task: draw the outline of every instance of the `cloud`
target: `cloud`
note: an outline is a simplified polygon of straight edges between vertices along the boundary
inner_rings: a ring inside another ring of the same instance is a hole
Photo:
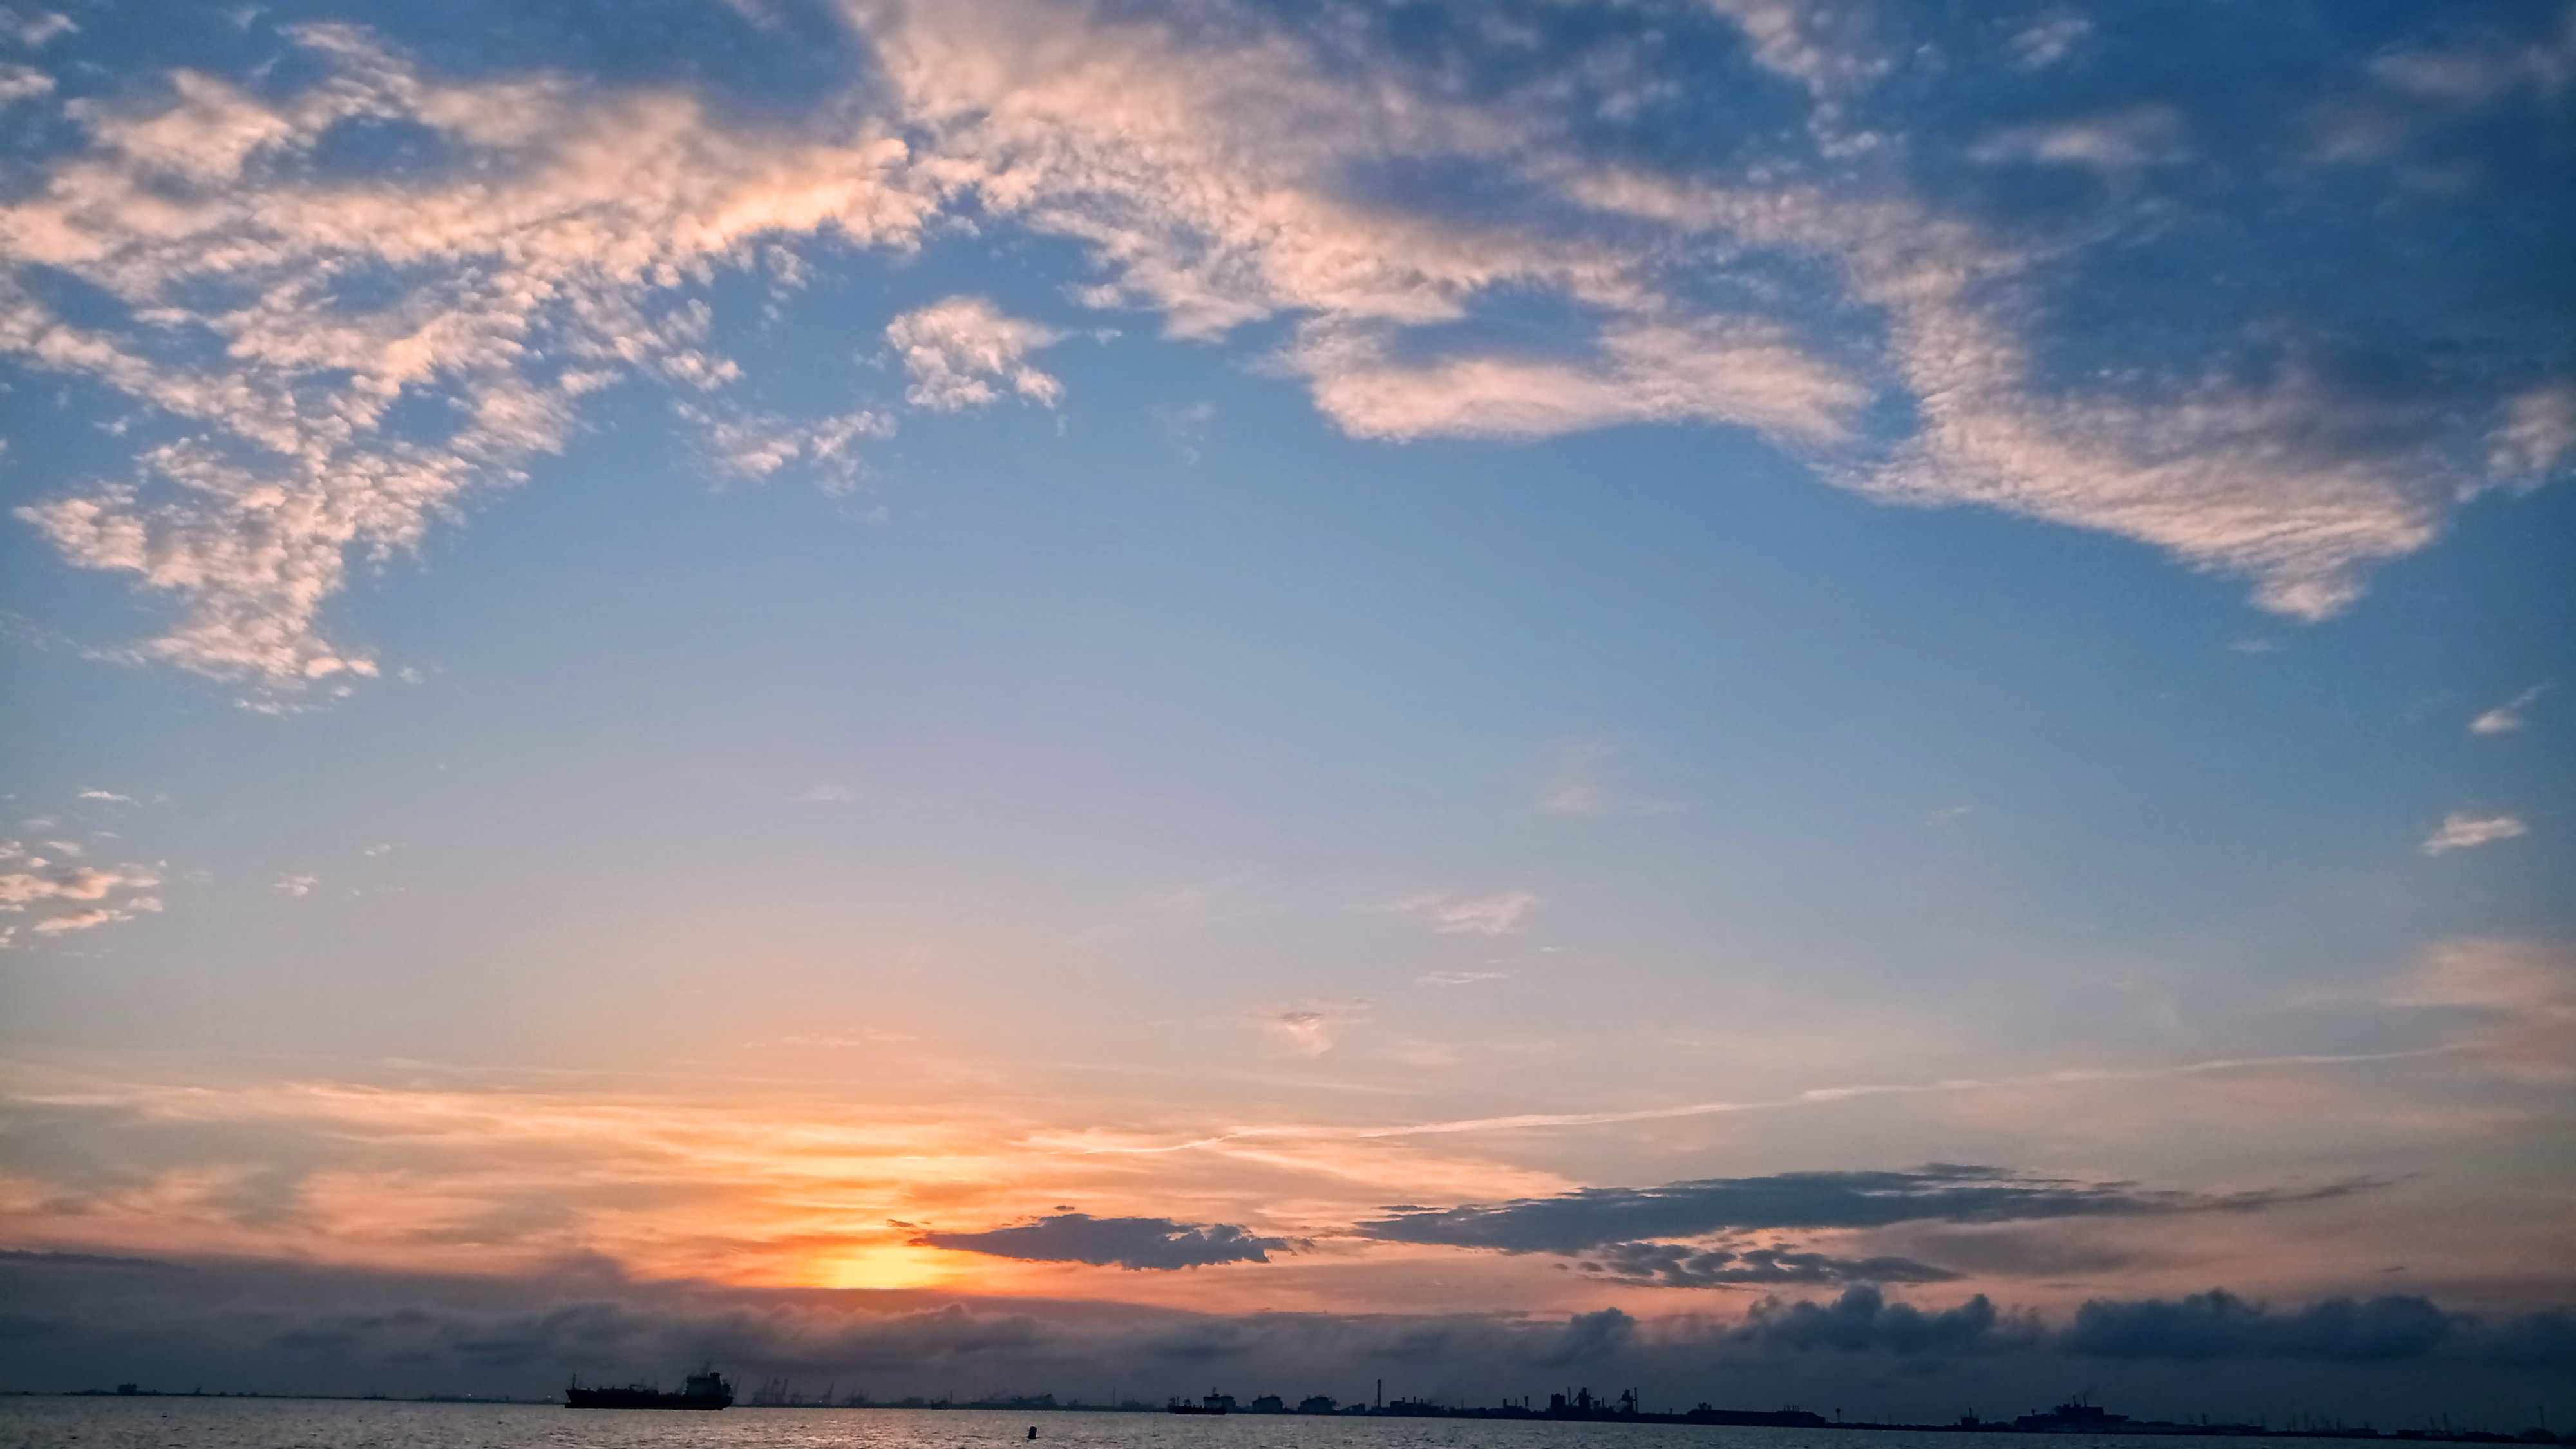
[[[1225,1224],[1188,1224],[1151,1217],[1095,1218],[1082,1212],[1039,1217],[1034,1223],[980,1232],[923,1232],[911,1240],[916,1245],[1034,1261],[1073,1262],[1138,1270],[1171,1270],[1237,1262],[1269,1263],[1269,1252],[1289,1250],[1289,1239],[1257,1236],[1238,1226]]]
[[[433,77],[359,28],[316,23],[288,31],[313,79],[302,91],[257,94],[204,71],[173,72],[161,97],[78,102],[69,111],[88,139],[0,209],[0,232],[14,265],[0,289],[0,356],[111,388],[155,418],[130,479],[99,483],[19,511],[72,564],[126,573],[180,606],[175,626],[142,647],[144,655],[271,692],[377,673],[371,656],[326,640],[321,612],[345,584],[350,557],[404,553],[475,490],[512,482],[571,438],[578,400],[621,378],[643,376],[690,398],[724,390],[740,369],[706,348],[713,316],[690,290],[718,267],[749,266],[769,238],[821,233],[862,245],[909,246],[929,203],[903,186],[904,144],[865,125],[834,137],[726,130],[690,95],[646,89],[588,90],[543,72],[467,82]],[[415,127],[448,163],[401,174],[350,175],[313,162],[328,142],[364,124]],[[76,278],[116,305],[76,319],[26,286],[33,267]],[[438,403],[441,422],[425,431],[406,421],[410,401]]]
[[[891,417],[865,409],[802,423],[774,414],[715,409],[684,402],[673,409],[678,416],[696,425],[708,458],[720,472],[745,483],[763,482],[791,463],[805,462],[828,494],[845,494],[857,490],[863,468],[858,443],[891,437],[897,428]]]
[[[2042,1402],[2071,1378],[2120,1363],[2126,1409],[2168,1402],[2225,1409],[2226,1358],[2090,1355],[2066,1348],[2051,1320],[1978,1297],[1947,1307],[1896,1302],[1875,1287],[1855,1287],[1826,1303],[1769,1300],[1739,1322],[1704,1316],[1644,1319],[1614,1307],[1563,1315],[1298,1312],[1196,1313],[1136,1305],[939,1292],[727,1287],[702,1280],[637,1278],[578,1254],[515,1274],[386,1272],[289,1260],[206,1258],[153,1264],[73,1250],[0,1256],[0,1292],[12,1314],[12,1370],[29,1383],[93,1384],[102,1364],[135,1365],[166,1383],[260,1382],[312,1393],[550,1395],[570,1373],[610,1378],[641,1364],[720,1361],[745,1380],[782,1376],[863,1391],[879,1402],[977,1384],[1096,1397],[1103,1385],[1144,1400],[1205,1392],[1215,1371],[1239,1394],[1329,1392],[1382,1375],[1408,1392],[1479,1403],[1560,1386],[1575,1365],[1592,1383],[1634,1384],[1649,1402],[1770,1404],[1866,1382],[1898,1414],[1931,1421],[1968,1399]],[[2337,1399],[2360,1371],[2384,1413],[2412,1418],[2456,1401],[2464,1369],[2482,1370],[2498,1402],[2538,1402],[2572,1362],[2576,1316],[2546,1309],[2484,1327],[2435,1305],[2452,1326],[2434,1342],[2405,1355],[2307,1360],[2342,1372],[2303,1370],[2302,1352],[2346,1348],[2351,1338],[2256,1336],[2244,1344],[2259,1396],[2236,1402],[2245,1419]],[[2311,1310],[2286,1308],[2263,1316],[2295,1320]]]
[[[59,12],[22,13],[13,9],[0,9],[0,36],[26,49],[40,48],[60,36],[77,32],[81,28],[66,15]]]
[[[2542,1081],[2559,1081],[2576,1074],[2576,952],[2560,944],[2487,938],[2461,938],[2441,942],[2427,952],[2415,970],[2379,998],[2387,1006],[2454,1013],[2466,1018],[2472,1030],[2460,1046],[2515,1075]]]
[[[2101,1357],[2205,1359],[2290,1357],[2339,1361],[2372,1361],[2423,1356],[2452,1332],[2457,1320],[2422,1297],[2382,1297],[2360,1302],[2342,1298],[2318,1302],[2280,1314],[2220,1289],[2175,1300],[2087,1301],[2059,1340],[2071,1352]]]
[[[1029,354],[1061,340],[1061,334],[1033,322],[1005,316],[988,298],[956,295],[902,315],[889,324],[885,334],[913,381],[905,396],[915,406],[954,413],[988,406],[1000,397],[994,384],[1005,384],[1024,399],[1052,408],[1064,397],[1060,381],[1026,362]]]
[[[2031,70],[2045,69],[2066,59],[2093,32],[2092,22],[2080,16],[2060,14],[2039,21],[2015,34],[2008,45],[2019,68]]]
[[[1988,134],[1968,149],[1969,158],[1987,164],[2058,164],[2083,166],[2106,172],[2120,172],[2148,165],[2173,164],[2191,158],[2182,115],[2170,106],[2146,105],[2100,116],[2003,128]]]
[[[2416,97],[2463,107],[2482,107],[2515,96],[2554,99],[2576,81],[2576,11],[2562,10],[2556,32],[2521,40],[2493,38],[2459,46],[2399,48],[2376,58],[2370,66],[2374,75],[2389,86]]]
[[[1588,204],[1698,234],[1731,235],[1742,244],[1832,256],[1858,299],[1883,309],[1889,323],[1888,360],[1916,397],[1917,427],[1886,459],[1819,460],[1827,475],[1876,498],[1927,505],[1972,504],[2140,539],[2198,566],[2253,578],[2259,605],[2299,619],[2329,618],[2357,599],[2368,566],[2430,544],[2447,499],[2481,486],[2440,450],[2439,418],[2354,391],[2323,370],[2292,357],[2255,382],[2203,378],[2165,389],[2064,390],[2038,387],[2024,319],[2005,300],[2035,259],[1973,226],[1904,201],[1847,201],[1819,191],[1768,192],[1679,183],[1634,172],[1585,177],[1574,186]]]
[[[2089,1299],[2064,1324],[2053,1326],[2031,1312],[1999,1312],[1983,1294],[1953,1308],[1931,1311],[1889,1301],[1877,1287],[1859,1284],[1829,1303],[1767,1301],[1753,1310],[1735,1335],[1738,1342],[1771,1350],[1955,1355],[2037,1351],[2077,1357],[2193,1363],[2289,1360],[2384,1365],[2416,1361],[2544,1364],[2576,1362],[2576,1343],[2559,1339],[2571,1322],[2563,1312],[2531,1313],[2492,1328],[2417,1296],[2324,1299],[2281,1311],[2219,1289],[2175,1299]]]
[[[2528,833],[2528,826],[2520,818],[2510,815],[2479,816],[2458,812],[2447,814],[2440,826],[2425,839],[2419,848],[2422,854],[2433,856],[2522,836]]]
[[[1904,1355],[1955,1355],[2029,1344],[2039,1337],[2039,1324],[2027,1316],[2001,1314],[1982,1293],[1950,1309],[1926,1310],[1907,1303],[1888,1301],[1877,1286],[1854,1285],[1830,1303],[1768,1299],[1755,1306],[1732,1336],[1739,1344],[1771,1351],[1802,1352],[1833,1350],[1845,1353],[1882,1352]]]
[[[93,907],[50,916],[37,921],[29,928],[39,935],[50,935],[90,929],[97,926],[131,920],[137,915],[159,913],[163,908],[163,902],[155,896],[134,896],[113,907]]]
[[[1784,1247],[1758,1247],[1739,1251],[1665,1242],[1636,1241],[1605,1244],[1584,1260],[1584,1266],[1612,1278],[1669,1287],[1735,1287],[1757,1285],[1872,1283],[1925,1283],[1955,1280],[1960,1274],[1904,1257],[1882,1256],[1855,1259]]]
[[[2546,692],[2548,686],[2540,685],[2526,690],[2512,699],[2478,715],[2468,727],[2472,735],[2491,736],[2519,731],[2526,725],[2526,709]]]
[[[45,857],[19,856],[17,862],[32,868],[0,876],[0,908],[22,909],[30,903],[52,900],[97,901],[121,886],[146,886],[156,883],[150,876],[127,876],[116,870],[87,867],[45,869],[50,864]]]
[[[1827,443],[1847,437],[1851,416],[1867,399],[1865,388],[1801,347],[1784,328],[1741,319],[1714,319],[1682,325],[1636,321],[1603,329],[1590,356],[1572,358],[1454,353],[1415,363],[1394,360],[1383,331],[1310,326],[1286,356],[1289,368],[1308,382],[1318,409],[1350,435],[1401,441],[1437,436],[1523,440],[1624,424],[1693,422],[1737,424],[1793,441]]]
[[[53,77],[36,68],[9,62],[0,62],[0,108],[49,94],[56,88]]]
[[[1427,918],[1437,933],[1497,936],[1523,931],[1529,917],[1542,903],[1542,898],[1529,891],[1515,890],[1480,896],[1429,894],[1412,897],[1388,905],[1385,910]]]
[[[1662,815],[1679,811],[1680,805],[1627,790],[1616,778],[1617,746],[1595,741],[1567,745],[1559,749],[1553,770],[1542,786],[1537,807],[1544,813],[1589,818]]]
[[[721,473],[757,479],[800,459],[845,488],[856,448],[889,425],[844,401],[788,418],[755,405],[713,301],[719,272],[803,272],[808,252],[911,251],[941,226],[1070,242],[1093,274],[1069,289],[1084,304],[1156,311],[1172,338],[1213,342],[1266,322],[1288,335],[1272,366],[1352,435],[1384,439],[1543,437],[1611,424],[1724,425],[1865,496],[1914,505],[1972,505],[2133,540],[2250,583],[2261,607],[2303,620],[2351,606],[2377,564],[2428,547],[2463,500],[2497,487],[2530,486],[2576,447],[2576,395],[2510,301],[2442,325],[2480,341],[2454,346],[2362,283],[2328,316],[2297,236],[2398,226],[2375,196],[2349,194],[2252,144],[2268,167],[2246,210],[2220,185],[2193,194],[2209,225],[2176,228],[2178,198],[2032,227],[1904,184],[1877,158],[1954,145],[1911,133],[1877,88],[1905,56],[1935,55],[1914,118],[1996,163],[2085,164],[2146,186],[2203,122],[2182,98],[2034,120],[1973,107],[1991,93],[2050,82],[2040,73],[2093,39],[2079,20],[2035,14],[2011,36],[1862,5],[1710,0],[1728,38],[1716,49],[1645,45],[1641,16],[1533,63],[1513,24],[1459,22],[1426,48],[1355,11],[1346,25],[1247,11],[1219,24],[1141,6],[957,0],[846,7],[869,79],[801,113],[749,121],[693,92],[530,65],[444,75],[347,25],[289,30],[297,62],[253,79],[206,68],[119,77],[61,111],[76,140],[49,153],[0,207],[0,356],[104,390],[137,415],[122,472],[69,482],[18,514],[71,565],[125,575],[177,616],[135,653],[280,696],[385,673],[362,642],[334,639],[327,614],[356,566],[416,549],[434,523],[575,444],[586,398],[639,380],[668,397]],[[953,297],[897,319],[890,340],[918,407],[958,410],[1013,395],[1054,407],[1062,386],[1028,359],[1056,334],[977,297]],[[2373,94],[2392,105],[2499,108],[2563,94],[2571,51],[2564,19],[2531,35],[2449,46],[2395,42],[2374,62]],[[2117,291],[2123,257],[2177,236],[2241,230],[2277,243],[2229,271],[2225,318],[2107,329],[2067,301]],[[1616,120],[1615,98],[1722,95],[1731,108],[1670,155]],[[426,164],[359,172],[329,164],[340,142],[370,128],[417,132]],[[2373,253],[2377,278],[2405,275],[2403,238]],[[799,43],[785,24],[745,31],[747,45]],[[2446,223],[2474,239],[2492,209]]]
[[[295,873],[282,875],[273,883],[273,888],[277,893],[291,898],[300,899],[308,897],[320,882],[320,877],[310,874]]]
[[[2576,452],[2576,384],[2556,383],[2533,389],[2510,399],[2492,437],[2490,467],[2503,476],[2526,478],[2535,484],[2566,464]]]
[[[83,849],[73,842],[45,842],[41,848],[55,852],[54,856],[36,854],[17,841],[0,842],[0,913],[14,914],[47,911],[26,928],[37,937],[53,937],[160,912],[165,903],[150,891],[162,883],[157,869],[133,864],[106,866],[67,863],[56,856],[79,857]],[[12,943],[18,931],[13,925],[0,935],[0,947]]]
[[[1874,1228],[1909,1222],[1991,1223],[2062,1218],[2256,1210],[2347,1195],[2357,1188],[2350,1184],[2294,1192],[2265,1190],[2215,1195],[2026,1176],[1994,1167],[1935,1165],[1916,1172],[1801,1172],[1762,1177],[1684,1181],[1651,1188],[1588,1187],[1555,1197],[1413,1212],[1356,1224],[1359,1235],[1386,1241],[1573,1255],[1614,1243],[1680,1239],[1747,1230]]]
[[[1338,1031],[1343,1027],[1366,1019],[1368,1005],[1366,1001],[1339,1001],[1335,1002],[1309,1002],[1267,1013],[1259,1018],[1262,1025],[1279,1035],[1293,1052],[1308,1057],[1318,1056],[1332,1049]]]
[[[1427,973],[1417,978],[1417,984],[1442,987],[1461,987],[1489,981],[1508,979],[1511,973],[1495,971],[1453,970],[1441,970]]]
[[[134,797],[122,794],[101,790],[85,790],[80,792],[78,798],[84,800],[131,805],[137,803]]]

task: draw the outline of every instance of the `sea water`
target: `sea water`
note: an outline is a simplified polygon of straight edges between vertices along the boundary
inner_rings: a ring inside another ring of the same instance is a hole
[[[531,1405],[179,1398],[0,1397],[0,1449],[678,1449],[998,1449],[1027,1444],[1033,1426],[1041,1449],[2028,1449],[2027,1437],[1983,1434],[1539,1421],[1255,1415],[1188,1417],[1152,1414],[1029,1411],[739,1408],[718,1412],[572,1410],[550,1405]],[[2160,1449],[2243,1449],[2243,1441],[2180,1436],[2154,1440]],[[2054,1436],[2049,1442],[2098,1444],[2092,1436]]]

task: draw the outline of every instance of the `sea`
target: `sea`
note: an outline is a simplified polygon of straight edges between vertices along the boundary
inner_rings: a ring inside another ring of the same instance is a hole
[[[797,1408],[738,1408],[717,1412],[594,1411],[543,1405],[186,1398],[0,1397],[0,1449],[681,1449],[1027,1449],[1032,1426],[1040,1449],[2028,1449],[2026,1436],[1687,1425],[1263,1415],[1196,1417],[1127,1413]],[[2154,1440],[2159,1449],[2243,1449],[2244,1441],[2178,1436]],[[2052,1437],[2067,1449],[2094,1436]]]

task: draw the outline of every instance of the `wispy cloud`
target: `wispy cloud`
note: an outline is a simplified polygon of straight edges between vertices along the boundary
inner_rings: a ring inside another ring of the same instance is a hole
[[[2148,165],[2177,163],[2191,157],[2181,114],[2169,106],[2147,105],[2099,116],[2004,128],[1989,134],[1969,148],[1970,158],[1988,164],[2049,164],[2082,166],[2108,172],[2121,172]]]
[[[2020,68],[2034,70],[2045,69],[2066,59],[2090,36],[2094,28],[2090,20],[2078,15],[2058,14],[2038,21],[2012,36],[2009,48]]]
[[[0,62],[0,108],[49,95],[55,88],[56,82],[52,76],[36,68],[12,62]]]
[[[1262,1014],[1259,1019],[1261,1025],[1275,1034],[1296,1054],[1310,1057],[1319,1056],[1331,1050],[1341,1029],[1366,1019],[1369,1003],[1362,1001],[1304,1002]]]
[[[2160,1081],[2215,1075],[2381,1064],[2453,1055],[2460,1048],[2448,1045],[2381,1052],[2292,1054],[2215,1059],[2136,1067],[2073,1068],[2024,1075],[1901,1083],[1862,1083],[1811,1088],[1789,1095],[1586,1112],[1528,1113],[1370,1126],[1250,1125],[1202,1137],[1150,1144],[1082,1146],[1073,1150],[1102,1153],[1153,1154],[1189,1151],[1239,1141],[1273,1138],[1360,1141],[1441,1135],[1610,1126],[1714,1116],[1785,1111],[1874,1098],[2045,1090],[2111,1083]]]
[[[301,899],[309,896],[320,883],[320,878],[314,874],[294,873],[279,876],[273,883],[273,891],[288,898]]]
[[[1308,382],[1318,407],[1348,433],[1403,441],[1432,436],[1529,439],[1632,423],[1709,422],[1739,424],[1795,441],[1834,442],[1848,436],[1851,416],[1867,398],[1862,386],[1801,346],[1786,328],[1732,318],[1686,326],[1639,322],[1604,330],[1592,355],[1568,358],[1466,354],[1413,363],[1394,360],[1384,331],[1310,326],[1288,356],[1289,365]]]
[[[1487,895],[1427,894],[1405,898],[1383,907],[1387,911],[1417,916],[1430,922],[1434,931],[1443,934],[1471,934],[1493,936],[1519,933],[1542,903],[1541,896],[1526,890],[1512,890]]]
[[[2576,952],[2563,945],[2506,939],[2462,938],[2437,943],[2410,974],[2382,996],[2386,1006],[2460,1013],[2472,1024],[2462,1048],[2519,1076],[2554,1081],[2576,1076]]]
[[[1558,751],[1554,767],[1541,787],[1537,806],[1545,813],[1590,818],[1663,815],[1680,811],[1681,805],[1630,789],[1621,781],[1617,766],[1619,747],[1604,742],[1592,741],[1566,745]]]
[[[1458,970],[1440,970],[1427,973],[1417,978],[1417,984],[1440,987],[1461,987],[1510,978],[1511,973],[1502,971]]]
[[[2523,836],[2528,833],[2528,825],[2519,817],[2504,814],[2484,816],[2455,812],[2446,816],[2442,822],[2420,845],[2421,854],[2433,856]]]
[[[48,11],[23,12],[12,9],[0,9],[0,37],[28,49],[37,49],[64,35],[77,33],[80,27],[66,14]]]
[[[2480,736],[2490,736],[2516,732],[2525,727],[2527,709],[2547,691],[2548,685],[2539,685],[2526,690],[2512,699],[2482,713],[2472,720],[2468,728],[2471,733]]]
[[[2576,455],[2576,384],[2551,384],[2536,388],[2512,398],[2503,410],[2493,434],[2490,466],[2499,474],[2537,484]]]

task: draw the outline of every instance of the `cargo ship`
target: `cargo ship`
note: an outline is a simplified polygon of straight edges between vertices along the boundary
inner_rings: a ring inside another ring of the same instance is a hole
[[[674,1393],[639,1385],[585,1388],[575,1379],[566,1389],[566,1408],[626,1409],[721,1410],[733,1403],[732,1386],[722,1375],[709,1369],[687,1377],[683,1391]]]
[[[1169,1413],[1181,1415],[1225,1415],[1235,1407],[1232,1396],[1211,1392],[1196,1404],[1177,1398],[1170,1400],[1166,1408]]]

